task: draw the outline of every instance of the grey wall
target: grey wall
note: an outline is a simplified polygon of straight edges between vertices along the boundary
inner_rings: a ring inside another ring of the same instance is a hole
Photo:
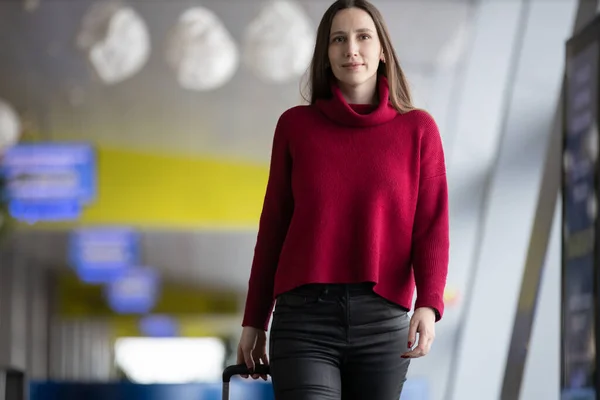
[[[10,367],[24,371],[29,379],[38,380],[42,379],[108,380],[114,372],[112,366],[112,338],[106,322],[101,320],[87,320],[75,321],[63,320],[57,316],[53,306],[54,294],[53,271],[48,265],[34,259],[23,253],[4,247],[0,252],[0,367]]]
[[[486,181],[486,190],[476,228],[477,238],[466,244],[464,235],[454,236],[454,242],[470,257],[454,257],[452,265],[468,274],[472,287],[468,302],[460,316],[461,332],[458,337],[454,374],[456,379],[449,398],[458,400],[481,399],[495,399],[499,397],[513,321],[537,202],[545,155],[558,101],[564,68],[564,42],[571,35],[577,3],[573,1],[550,2],[543,0],[522,2],[518,11],[519,26],[515,40],[514,55],[510,81],[506,87],[501,123],[496,126],[501,139],[493,160],[493,172]],[[560,315],[558,308],[550,312],[556,306],[555,299],[560,297],[559,285],[552,278],[557,279],[556,239],[547,265],[550,271],[544,278],[542,289],[544,303],[534,323],[536,349],[528,363],[523,399],[559,399],[557,343],[556,333],[544,336],[539,333],[557,328]],[[482,2],[489,7],[499,7],[500,2]],[[483,54],[493,53],[497,49],[491,45]],[[459,262],[470,267],[464,269],[458,266]],[[517,2],[506,2],[517,8]],[[544,369],[533,371],[543,365]]]
[[[485,186],[493,167],[503,118],[502,112],[506,95],[506,89],[510,84],[510,68],[515,56],[515,48],[519,35],[518,26],[522,5],[520,1],[481,1],[475,13],[471,32],[472,36],[468,53],[463,62],[464,70],[453,90],[453,106],[447,117],[446,132],[444,137],[450,193],[451,237],[450,268],[447,287],[458,289],[461,299],[457,305],[448,309],[443,320],[436,328],[436,341],[429,356],[411,363],[410,377],[426,377],[429,381],[433,400],[452,398],[453,386],[457,382],[456,363],[460,352],[457,343],[467,321],[464,314],[465,306],[470,300],[469,288],[472,283],[472,270],[481,230],[480,222],[485,214],[484,204]],[[493,399],[493,396],[483,396],[476,399]],[[485,370],[480,369],[479,374],[485,374]],[[484,342],[479,346],[491,344]],[[478,338],[479,344],[484,339]]]
[[[115,377],[113,339],[107,321],[99,319],[63,320],[56,318],[50,328],[50,344],[49,353],[50,357],[49,372],[50,379],[78,381],[107,381]]]
[[[49,274],[16,254],[5,249],[0,252],[0,365],[26,371],[31,378],[37,379],[46,377],[48,373],[48,331],[50,311]]]

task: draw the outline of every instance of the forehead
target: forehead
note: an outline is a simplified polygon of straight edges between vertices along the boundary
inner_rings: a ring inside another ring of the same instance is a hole
[[[375,23],[369,14],[365,11],[359,8],[350,8],[341,10],[334,16],[330,32],[349,32],[368,29],[374,32],[376,31]]]

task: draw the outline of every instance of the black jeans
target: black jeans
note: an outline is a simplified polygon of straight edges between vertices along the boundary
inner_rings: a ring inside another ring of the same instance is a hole
[[[270,354],[271,374],[276,400],[360,400],[399,400],[410,361],[400,357],[407,350],[409,318],[406,310],[373,293],[371,284],[357,285],[307,285],[280,296],[276,302],[270,335]]]

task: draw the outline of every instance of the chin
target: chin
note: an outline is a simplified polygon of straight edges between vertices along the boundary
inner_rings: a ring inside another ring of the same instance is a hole
[[[338,81],[345,85],[347,85],[353,87],[361,86],[361,85],[366,83],[370,81],[376,77],[376,75],[365,76],[361,76],[354,74],[344,74],[343,76],[337,77]]]

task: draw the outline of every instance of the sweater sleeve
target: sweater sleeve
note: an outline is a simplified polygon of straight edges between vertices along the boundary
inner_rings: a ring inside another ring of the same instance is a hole
[[[449,225],[448,194],[445,161],[441,138],[437,126],[430,116],[423,122],[420,153],[420,169],[418,197],[413,231],[412,252],[412,262],[415,279],[417,295],[415,308],[426,307],[433,308],[436,312],[436,322],[442,318],[444,311],[444,305],[443,296],[447,278],[449,258]]]
[[[285,113],[278,121],[273,140],[269,176],[261,214],[249,281],[244,315],[242,325],[267,330],[268,325],[274,304],[273,296],[275,275],[280,254],[288,229],[294,207],[291,185],[291,169],[292,161],[284,125]]]

